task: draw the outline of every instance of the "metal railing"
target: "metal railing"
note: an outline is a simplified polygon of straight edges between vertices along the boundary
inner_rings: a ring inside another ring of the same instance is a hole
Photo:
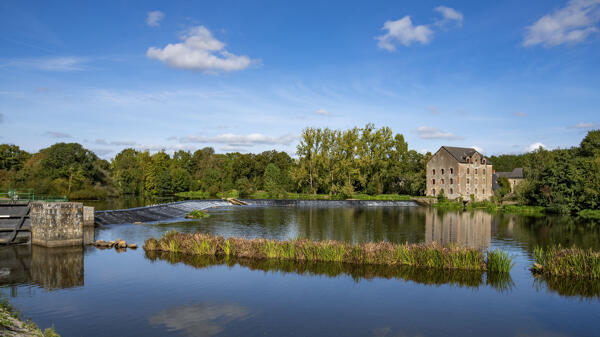
[[[22,190],[10,189],[7,191],[0,191],[0,202],[11,202],[28,201],[47,201],[51,202],[53,201],[57,202],[64,201],[68,201],[67,196],[56,196],[40,194],[36,194],[33,189],[24,189]]]

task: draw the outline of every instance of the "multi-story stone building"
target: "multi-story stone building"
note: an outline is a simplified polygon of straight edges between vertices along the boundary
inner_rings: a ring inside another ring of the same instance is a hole
[[[482,200],[487,199],[492,196],[492,174],[493,169],[491,161],[473,148],[469,148],[442,146],[433,156],[427,164],[426,196],[438,196],[441,191],[444,190],[444,195],[450,199],[455,199],[461,197],[466,200],[470,199],[472,194],[476,200]]]

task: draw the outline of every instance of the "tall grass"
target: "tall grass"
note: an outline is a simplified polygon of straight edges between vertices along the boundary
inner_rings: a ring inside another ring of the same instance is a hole
[[[506,252],[499,249],[495,249],[497,250],[487,252],[487,268],[488,272],[503,273],[508,273],[512,268],[514,264],[513,261],[513,257]]]
[[[486,260],[484,252],[474,249],[454,246],[448,247],[443,247],[437,244],[395,244],[386,242],[349,244],[335,241],[313,241],[301,239],[282,241],[262,239],[228,238],[198,233],[184,233],[168,232],[158,240],[154,238],[146,240],[143,248],[147,251],[160,251],[196,255],[227,256],[241,258],[270,259],[314,262],[318,261],[357,264],[367,264],[397,266],[403,265],[407,266],[433,268],[484,271],[489,269],[489,262],[493,266],[493,270],[502,273],[509,272],[512,266],[511,259],[507,254],[500,251],[493,252]]]
[[[564,248],[558,247],[550,247],[546,248],[538,247],[534,248],[534,257],[535,263],[531,270],[535,273],[539,273],[547,275],[572,277],[594,279],[600,279],[600,252],[595,252],[590,249],[568,248]]]

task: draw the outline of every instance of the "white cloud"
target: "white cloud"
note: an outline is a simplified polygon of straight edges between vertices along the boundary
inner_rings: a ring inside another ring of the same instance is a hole
[[[479,152],[479,153],[483,153],[484,149],[483,151],[483,148],[473,145],[472,148]]]
[[[540,147],[546,149],[546,147],[543,143],[539,142],[537,142],[530,145],[525,148],[525,152],[531,152],[539,149]]]
[[[160,26],[160,23],[165,16],[164,12],[158,11],[152,11],[147,13],[147,16],[146,21],[147,25],[152,27],[156,27]]]
[[[103,139],[96,139],[94,142],[95,144],[100,145],[106,145],[125,146],[132,146],[137,145],[137,143],[133,141],[112,141],[108,142],[107,140]]]
[[[513,113],[513,116],[519,117],[523,117],[527,116],[527,114],[523,112],[517,112]]]
[[[239,56],[226,51],[224,43],[214,38],[211,32],[205,26],[198,26],[190,29],[181,36],[182,43],[169,44],[163,48],[151,47],[148,49],[146,54],[148,58],[157,59],[167,64],[172,67],[189,70],[209,72],[222,71],[228,72],[242,70],[248,67],[253,61],[247,56],[243,55]]]
[[[296,137],[292,135],[285,135],[277,137],[273,137],[258,133],[256,133],[245,135],[239,135],[227,133],[212,137],[202,136],[189,136],[181,138],[179,142],[186,143],[212,143],[225,144],[231,147],[235,147],[246,146],[250,147],[256,145],[288,145],[294,141]]]
[[[443,131],[437,128],[424,126],[420,126],[422,127],[417,128],[416,132],[419,138],[424,139],[437,139],[454,140],[458,140],[463,139],[463,137],[456,135],[452,133]]]
[[[382,29],[387,31],[387,33],[376,38],[379,40],[378,46],[389,51],[394,51],[396,48],[396,41],[406,46],[410,46],[414,42],[423,44],[427,44],[431,41],[434,32],[426,25],[421,25],[413,26],[410,16],[406,16],[401,19],[394,21],[386,21]]]
[[[44,133],[44,135],[49,137],[59,139],[71,138],[73,137],[69,134],[61,132],[52,131],[48,131]]]
[[[590,35],[600,31],[596,25],[600,19],[600,0],[570,0],[566,7],[557,10],[552,13],[544,16],[531,26],[527,27],[527,29],[523,43],[524,46],[532,46],[540,44],[550,47],[565,44],[576,44],[582,42]]]
[[[433,10],[441,14],[442,18],[441,20],[436,21],[436,25],[441,26],[454,22],[457,26],[461,27],[464,18],[463,14],[452,8],[444,6],[438,6]]]
[[[597,128],[599,124],[595,123],[586,123],[580,122],[575,125],[568,128],[573,129],[590,129]]]
[[[0,67],[12,67],[27,68],[46,71],[58,71],[60,72],[77,71],[85,70],[85,64],[89,59],[78,57],[54,57],[52,58],[36,58],[14,59],[6,61],[0,64]]]
[[[328,110],[324,109],[319,109],[315,111],[317,113],[315,114],[322,115],[330,115],[330,112]]]

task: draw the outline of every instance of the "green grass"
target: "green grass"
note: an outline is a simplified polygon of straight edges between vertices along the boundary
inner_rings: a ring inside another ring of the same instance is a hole
[[[237,190],[230,190],[232,191],[220,192],[215,196],[211,196],[208,192],[200,191],[181,192],[176,194],[176,196],[192,199],[230,198],[238,198],[242,197],[252,199],[283,199],[306,200],[343,200],[345,199],[335,195],[323,194],[316,194],[294,193],[289,192],[283,193],[275,197],[267,192],[263,191],[258,191],[246,196],[241,196]],[[356,194],[347,199],[368,200],[393,201],[406,201],[411,199],[414,197],[408,195],[390,194],[371,195],[363,194]]]
[[[514,205],[504,205],[498,209],[500,212],[505,213],[522,215],[539,216],[543,216],[545,213],[545,208],[542,206],[515,205]]]
[[[534,250],[534,257],[535,263],[532,268],[532,272],[546,275],[593,279],[600,280],[600,252],[576,248],[562,248],[558,246],[545,248],[537,247]]]
[[[578,216],[584,219],[589,219],[600,220],[600,210],[596,210],[586,209],[578,212]]]
[[[370,264],[394,266],[407,266],[431,268],[486,271],[491,267],[487,264],[492,263],[492,271],[502,273],[509,272],[512,265],[512,259],[505,253],[500,251],[490,252],[486,261],[484,252],[474,249],[456,247],[458,246],[444,247],[434,244],[395,244],[387,242],[349,244],[335,241],[313,241],[301,239],[282,241],[262,239],[228,238],[198,233],[178,233],[171,230],[159,239],[151,238],[144,243],[144,251],[158,251],[197,255],[228,256],[240,258],[270,259],[319,262],[333,262],[357,264]]]
[[[194,209],[185,215],[185,218],[193,219],[197,219],[209,217],[210,215],[207,213],[200,210]]]
[[[0,300],[0,334],[5,329],[22,332],[22,336],[49,337],[61,337],[54,329],[54,326],[47,328],[43,331],[34,323],[30,321],[24,322],[22,321],[18,312],[9,304],[8,300]]]

